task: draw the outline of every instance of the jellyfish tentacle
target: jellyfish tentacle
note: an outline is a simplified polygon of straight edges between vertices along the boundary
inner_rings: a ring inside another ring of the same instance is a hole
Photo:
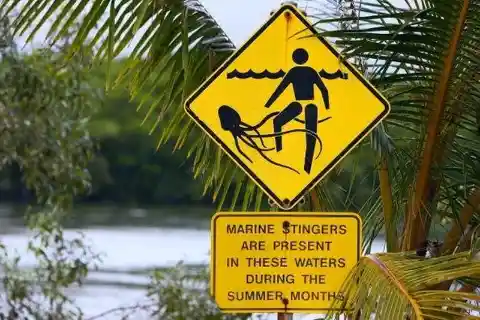
[[[279,163],[274,161],[264,154],[263,151],[257,150],[260,155],[268,162],[274,165],[285,168],[286,169],[293,171],[298,174],[300,174],[300,172],[293,168],[289,166],[282,164]]]
[[[264,148],[268,147],[266,146],[262,137],[259,136],[261,135],[260,133],[257,129],[243,122],[241,122],[241,125],[244,125],[240,128],[242,128],[244,132],[242,133],[246,133],[246,131],[254,131],[260,138],[262,144]]]
[[[242,121],[239,114],[231,107],[223,104],[218,110],[221,125],[223,129],[230,132],[231,134],[238,152],[250,162],[253,163],[252,159],[242,150],[239,141],[243,142],[247,146],[258,152],[262,158],[273,165],[287,169],[299,174],[300,172],[289,166],[277,162],[268,157],[264,152],[271,151],[275,149],[267,147],[263,138],[271,138],[286,135],[292,133],[301,132],[314,137],[318,144],[318,148],[319,150],[316,159],[318,158],[323,149],[323,145],[321,140],[317,133],[307,129],[294,129],[281,132],[266,134],[260,133],[258,129],[262,127],[266,122],[281,113],[279,112],[273,112],[267,115],[259,122],[255,125],[248,124]],[[317,121],[317,123],[323,122],[331,118],[331,116]],[[294,120],[301,123],[305,123],[306,122],[298,118],[294,118]],[[259,146],[258,140],[256,141],[253,139],[260,139],[260,142],[263,147]]]
[[[250,147],[253,148],[258,151],[271,151],[275,149],[274,147],[270,148],[264,147],[266,148],[262,148],[258,146],[252,138],[248,135],[243,135],[239,136],[239,139]]]
[[[238,136],[234,136],[234,139],[235,145],[238,151],[248,160],[252,163],[254,162],[243,152],[243,151],[240,147],[239,143],[238,142]]]
[[[314,132],[310,130],[304,129],[291,129],[293,130],[288,130],[283,132],[268,134],[264,134],[260,135],[264,138],[267,138],[280,136],[292,133],[297,133],[301,132],[302,133],[306,133],[312,136],[314,136],[319,144],[322,145],[322,143],[320,137]],[[251,136],[251,138],[257,138],[257,136]]]
[[[274,165],[288,169],[297,173],[297,174],[301,174],[297,170],[289,166],[278,163],[274,161],[269,158],[263,153],[262,149],[258,148],[258,145],[257,148],[253,147],[265,160]],[[235,144],[237,148],[238,151],[246,158],[251,162],[253,162],[241,149],[238,142],[237,137],[234,136]],[[244,142],[246,141],[242,139],[242,136],[239,136],[240,140],[241,140]]]
[[[323,144],[321,140],[319,142],[317,156],[316,155],[315,160],[318,159],[321,153],[323,148]]]
[[[253,129],[258,129],[264,125],[268,120],[274,117],[280,113],[281,112],[275,111],[277,112],[273,112],[267,115],[258,123],[256,125],[250,126]]]
[[[320,140],[319,136],[314,132],[310,130],[306,129],[292,129],[286,131],[275,133],[261,134],[261,137],[266,138],[276,137],[282,135],[284,135],[294,133],[305,133],[310,134],[316,137],[318,141],[319,140]],[[258,138],[260,137],[254,136],[250,136],[253,138]]]

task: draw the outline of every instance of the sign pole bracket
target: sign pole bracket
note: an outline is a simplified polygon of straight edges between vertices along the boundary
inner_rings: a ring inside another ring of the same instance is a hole
[[[286,313],[278,313],[277,316],[277,320],[293,320],[293,313],[289,313],[285,312]],[[298,204],[299,206],[303,206],[304,205],[306,201],[306,197],[304,195],[299,202]],[[279,206],[276,206],[274,202],[269,199],[269,204],[272,209],[276,207],[277,209],[278,207]],[[298,6],[297,3],[292,1],[293,2],[288,2],[286,3],[290,3],[296,6]],[[283,210],[280,208],[279,208],[280,210],[285,211],[292,211],[290,210]],[[285,2],[281,4],[283,5],[286,4]],[[285,306],[287,307],[287,303]],[[273,13],[272,11],[271,16]]]

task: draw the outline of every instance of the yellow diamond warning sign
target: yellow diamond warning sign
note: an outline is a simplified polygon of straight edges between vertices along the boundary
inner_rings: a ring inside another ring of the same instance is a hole
[[[351,213],[327,213],[286,212],[253,213],[239,212],[237,213],[218,213],[212,218],[211,281],[211,293],[220,309],[225,312],[307,312],[328,310],[335,299],[343,299],[340,289],[343,282],[360,257],[361,231],[361,221],[358,215]]]
[[[318,35],[315,30],[295,7],[286,4],[277,12],[192,95],[186,102],[186,111],[257,184],[268,196],[284,209],[290,209],[312,188],[389,113],[389,105],[385,98],[350,64],[342,59],[334,47]]]

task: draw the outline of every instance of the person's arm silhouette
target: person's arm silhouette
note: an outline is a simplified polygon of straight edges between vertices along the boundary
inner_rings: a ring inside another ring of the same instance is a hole
[[[329,73],[323,69],[319,72],[319,75],[323,78],[328,79],[330,80],[339,78],[344,79],[348,79],[348,75],[347,73],[343,73],[341,70],[337,70],[337,71],[333,73]]]
[[[266,108],[269,108],[283,92],[291,83],[292,81],[290,72],[288,72],[283,78],[281,82],[268,100],[265,105]]]
[[[322,71],[318,73],[320,74],[314,73],[313,81],[314,83],[320,91],[321,93],[325,108],[328,110],[330,106],[329,103],[329,95],[328,90],[323,82],[321,78],[322,73],[323,69]]]

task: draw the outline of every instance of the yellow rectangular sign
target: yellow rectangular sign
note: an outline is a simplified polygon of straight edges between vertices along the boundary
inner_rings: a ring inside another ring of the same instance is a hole
[[[342,295],[339,290],[343,282],[360,257],[361,235],[361,219],[357,214],[351,213],[263,212],[233,212],[229,213],[219,212],[212,219],[211,228],[211,293],[220,309],[225,312],[237,313],[246,312],[307,312],[327,310],[335,298],[342,299]]]

